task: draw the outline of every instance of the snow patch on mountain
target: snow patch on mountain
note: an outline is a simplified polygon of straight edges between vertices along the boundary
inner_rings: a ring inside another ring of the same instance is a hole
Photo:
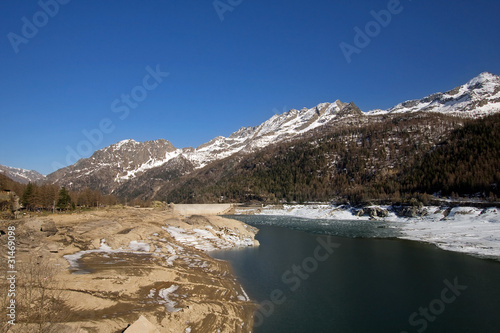
[[[127,140],[123,140],[111,146],[113,150],[119,150],[124,146],[136,145],[140,144],[140,143],[132,139],[125,139]]]
[[[487,72],[484,72],[467,83],[454,89],[444,93],[436,93],[419,100],[410,100],[399,104],[387,110],[373,110],[366,113],[368,115],[375,115],[395,113],[420,112],[420,111],[431,112],[436,112],[454,115],[470,117],[483,117],[500,111],[500,76],[495,75]]]
[[[37,171],[11,167],[0,165],[0,173],[1,173],[15,181],[24,184],[31,182],[35,183],[44,180],[46,176],[37,172]]]
[[[82,159],[72,166],[59,170],[48,176],[50,181],[62,184],[78,183],[80,187],[97,185],[102,190],[111,192],[117,187],[152,169],[164,166],[170,161],[181,159],[189,165],[188,170],[203,168],[213,162],[241,153],[252,153],[270,145],[299,138],[307,132],[320,129],[326,125],[331,125],[338,121],[356,117],[369,121],[371,116],[412,112],[436,112],[465,117],[480,117],[500,111],[500,77],[489,73],[483,73],[467,83],[448,92],[434,94],[419,100],[407,101],[387,110],[375,110],[363,113],[352,103],[343,103],[338,100],[333,103],[322,103],[312,108],[294,109],[282,114],[275,115],[260,125],[253,127],[244,127],[233,133],[228,137],[219,136],[195,148],[177,148],[165,140],[138,142],[131,139],[124,140],[96,152],[88,159]],[[175,162],[164,168],[175,167]]]
[[[147,161],[136,168],[131,170],[127,170],[125,175],[117,177],[120,180],[128,180],[135,177],[139,174],[156,167],[163,165],[174,158],[178,157],[183,151],[179,149],[175,149],[177,150],[171,152],[167,152],[162,159],[151,158]]]
[[[241,152],[248,153],[265,147],[271,144],[283,141],[297,136],[324,125],[338,116],[338,113],[347,105],[338,101],[332,104],[328,103],[320,104],[314,108],[298,110],[293,109],[281,115],[275,115],[261,125],[254,127],[244,127],[227,137],[219,136],[207,143],[200,146],[194,150],[184,152],[183,155],[194,164],[195,168],[201,168],[216,160],[219,160],[231,156],[236,153]]]

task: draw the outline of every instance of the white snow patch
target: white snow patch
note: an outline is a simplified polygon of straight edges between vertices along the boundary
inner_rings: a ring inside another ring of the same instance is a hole
[[[174,285],[170,287],[165,289],[161,289],[158,293],[158,296],[163,299],[158,303],[160,304],[164,304],[167,311],[170,312],[177,312],[181,310],[180,308],[175,308],[176,302],[170,299],[169,297],[170,295],[174,296],[178,296],[179,295],[172,293],[175,292],[178,288],[178,286]]]
[[[187,245],[203,251],[211,251],[219,249],[224,249],[236,247],[242,247],[253,246],[254,244],[253,240],[249,237],[245,237],[236,230],[225,228],[219,231],[215,231],[211,226],[206,226],[203,230],[202,228],[186,229],[172,226],[162,227],[177,241],[185,245]]]
[[[149,252],[150,250],[150,245],[146,243],[135,241],[131,241],[129,244],[129,248],[134,251],[140,251]]]
[[[70,268],[74,269],[78,269],[79,267],[78,262],[84,255],[92,253],[109,253],[118,252],[121,250],[114,250],[105,243],[106,239],[102,239],[100,245],[101,246],[97,249],[81,251],[78,252],[70,255],[66,255],[62,256],[69,262]]]
[[[243,288],[241,288],[241,292],[242,290],[243,295],[239,295],[237,296],[238,300],[243,301],[250,301],[250,299],[247,294]]]
[[[106,240],[102,238],[99,249],[86,250],[77,252],[73,254],[63,256],[68,262],[70,266],[70,269],[78,269],[79,267],[78,262],[84,255],[92,253],[105,253],[104,257],[110,257],[106,254],[113,253],[128,253],[135,254],[144,253],[144,251],[149,252],[149,244],[143,243],[136,241],[131,241],[129,245],[130,250],[126,250],[121,248],[117,249],[113,249],[108,245],[106,244]]]
[[[313,205],[283,205],[283,208],[279,208],[275,206],[267,206],[260,209],[255,215],[265,215],[286,216],[290,216],[314,219],[325,219],[348,220],[369,220],[370,216],[360,216],[360,217],[353,215],[351,211],[346,210],[339,206],[334,206],[326,204],[317,204]],[[237,209],[235,213],[239,213]]]
[[[152,298],[154,297],[156,293],[156,289],[154,288],[152,289],[151,289],[147,297],[148,298]]]
[[[402,229],[405,235],[400,238],[428,242],[434,244],[443,249],[453,251],[467,253],[479,256],[500,259],[500,214],[498,208],[481,209],[470,207],[458,207],[451,210],[450,214],[446,217],[439,213],[416,219],[408,219],[407,222],[402,224]]]
[[[399,238],[432,243],[443,249],[471,254],[484,257],[491,257],[500,259],[500,208],[490,208],[484,209],[472,207],[460,207],[452,208],[447,216],[445,216],[446,209],[431,206],[426,208],[429,214],[423,217],[407,218],[397,216],[394,212],[390,212],[388,217],[379,219],[392,222],[399,222],[403,235]],[[317,205],[284,205],[282,209],[272,206],[261,208],[257,215],[291,216],[314,219],[357,220],[367,220],[371,218],[367,216],[356,217],[351,211],[341,207],[322,204]],[[389,210],[389,206],[372,206]]]

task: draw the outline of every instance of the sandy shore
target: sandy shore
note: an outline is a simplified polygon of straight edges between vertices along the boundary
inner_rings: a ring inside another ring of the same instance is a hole
[[[1,229],[6,230],[9,225],[16,225],[16,263],[18,271],[16,300],[18,307],[15,327],[2,321],[2,330],[12,332],[38,331],[38,326],[26,322],[43,322],[42,326],[57,332],[122,332],[142,316],[161,332],[250,332],[253,325],[253,314],[255,307],[235,278],[228,263],[210,257],[206,252],[214,249],[258,245],[254,238],[256,230],[240,222],[215,216],[177,216],[161,210],[127,208],[102,210],[84,213],[58,214],[45,217],[35,217],[13,221],[2,221]],[[38,300],[26,304],[27,295],[42,295],[41,289],[45,290],[45,302]],[[26,285],[28,274],[34,280],[40,281],[36,287]],[[2,297],[2,318],[6,318],[4,303],[8,297]],[[5,251],[6,236],[1,235],[2,251]],[[2,289],[7,288],[6,278],[1,276]],[[2,275],[8,270],[2,267]]]

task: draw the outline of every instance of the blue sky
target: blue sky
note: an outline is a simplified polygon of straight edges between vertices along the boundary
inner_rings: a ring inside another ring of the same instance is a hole
[[[74,159],[68,152],[72,150],[80,157],[124,139],[146,140],[167,139],[177,147],[197,146],[219,135],[227,136],[241,127],[258,125],[275,114],[294,108],[312,107],[322,102],[353,101],[364,111],[379,108],[385,109],[405,100],[418,98],[462,84],[485,70],[500,75],[500,3],[496,1],[453,1],[407,0],[359,1],[237,0],[219,0],[219,13],[212,1],[173,0],[169,1],[151,0],[133,1],[57,0],[3,0],[0,4],[0,106],[2,129],[0,144],[0,164],[36,170],[46,174]],[[349,64],[340,47],[341,42],[355,46],[355,26],[363,31],[374,19],[372,13],[389,9],[391,20],[386,26],[372,24],[370,43],[357,48]],[[128,104],[121,98],[126,95],[135,96]],[[159,70],[162,74],[156,79],[149,73]]]

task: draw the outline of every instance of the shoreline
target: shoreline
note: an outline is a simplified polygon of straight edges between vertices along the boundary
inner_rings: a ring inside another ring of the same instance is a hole
[[[500,261],[500,209],[496,207],[481,208],[473,207],[451,207],[441,206],[407,207],[374,205],[361,208],[357,208],[343,205],[339,206],[324,204],[314,204],[310,205],[287,205],[256,207],[238,207],[235,212],[236,215],[290,216],[302,218],[348,221],[354,220],[361,221],[376,221],[396,223],[403,235],[397,238],[433,244],[444,250],[464,253],[485,259],[491,259]]]
[[[235,276],[229,263],[211,257],[207,251],[244,246],[259,246],[254,237],[257,230],[238,221],[216,216],[183,216],[160,210],[127,208],[123,209],[110,209],[71,214],[59,214],[2,222],[0,226],[2,230],[8,225],[15,225],[18,239],[18,257],[20,274],[25,274],[28,270],[27,264],[45,267],[41,275],[48,276],[46,290],[58,291],[53,295],[59,305],[53,312],[54,317],[44,321],[46,326],[59,331],[69,330],[82,333],[88,331],[111,332],[124,331],[127,327],[145,325],[156,328],[160,332],[216,331],[225,332],[251,332],[253,328],[253,314],[257,305],[250,300]],[[18,311],[21,315],[11,332],[21,332],[37,326],[26,316],[21,299]],[[25,287],[19,284],[20,294]]]

